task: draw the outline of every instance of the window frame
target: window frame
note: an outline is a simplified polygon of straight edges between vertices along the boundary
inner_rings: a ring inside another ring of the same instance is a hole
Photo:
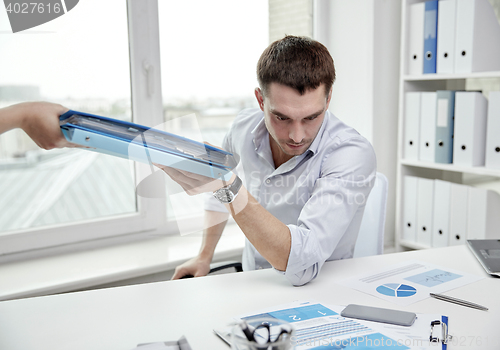
[[[126,237],[136,234],[147,236],[162,234],[171,234],[176,232],[176,225],[167,225],[166,218],[166,199],[145,198],[136,194],[137,211],[133,213],[76,222],[20,230],[6,231],[0,235],[0,256],[69,245],[81,244],[104,239]],[[133,121],[145,125],[160,125],[163,121],[163,110],[161,85],[160,60],[158,10],[158,0],[143,0],[139,1],[127,0],[127,13],[130,71],[131,100]],[[136,187],[139,181],[151,174],[151,166],[134,163]],[[160,193],[165,193],[165,182],[155,178],[146,185],[152,187]]]

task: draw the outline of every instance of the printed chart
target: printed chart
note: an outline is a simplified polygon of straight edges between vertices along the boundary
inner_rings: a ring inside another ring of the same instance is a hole
[[[412,296],[416,294],[416,289],[413,287],[408,285],[402,284],[389,283],[387,284],[383,284],[376,288],[377,292],[384,295],[392,297],[407,297]]]
[[[428,298],[430,293],[442,293],[447,291],[476,281],[485,277],[477,276],[419,261],[410,261],[399,264],[392,265],[380,270],[361,276],[338,282],[340,284],[370,294],[399,305],[408,305],[421,300]]]

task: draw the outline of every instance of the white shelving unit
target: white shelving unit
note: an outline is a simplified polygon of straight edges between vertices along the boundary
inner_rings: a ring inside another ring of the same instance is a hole
[[[489,78],[500,78],[500,71],[488,72],[478,72],[462,74],[432,74],[408,75],[408,47],[409,33],[408,29],[409,17],[409,6],[415,3],[422,2],[426,0],[404,0],[402,8],[401,33],[400,77],[398,123],[398,151],[396,197],[396,250],[431,248],[428,246],[402,239],[403,235],[404,192],[403,187],[405,175],[431,179],[437,179],[457,183],[487,187],[484,183],[499,181],[500,185],[500,170],[489,169],[484,167],[473,167],[469,168],[452,164],[431,163],[404,159],[404,124],[405,96],[406,92],[419,91],[458,90],[467,90],[467,85],[471,80]]]

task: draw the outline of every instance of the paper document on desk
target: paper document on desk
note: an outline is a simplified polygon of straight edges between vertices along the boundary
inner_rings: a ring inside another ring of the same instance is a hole
[[[412,345],[412,340],[405,335],[389,329],[384,329],[378,325],[372,328],[366,322],[342,317],[340,313],[345,306],[337,306],[325,305],[307,300],[306,302],[296,302],[272,308],[261,310],[252,314],[240,315],[236,320],[244,319],[248,321],[253,318],[268,317],[286,321],[293,325],[296,332],[292,340],[296,350],[309,349],[334,349],[355,348],[362,349],[384,347],[397,350],[414,349],[426,349],[426,347],[416,347]],[[223,330],[218,330],[215,332],[227,337],[230,333],[230,328]]]
[[[420,261],[408,261],[400,264],[391,265],[385,268],[362,276],[358,276],[347,280],[336,282],[339,284],[370,294],[399,305],[409,305],[415,302],[423,300],[429,297],[429,293],[442,293],[477,281],[485,277],[470,274]]]

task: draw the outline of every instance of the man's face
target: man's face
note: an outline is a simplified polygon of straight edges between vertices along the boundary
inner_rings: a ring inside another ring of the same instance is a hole
[[[331,90],[326,97],[324,84],[313,90],[307,90],[303,96],[294,89],[287,86],[276,83],[271,83],[265,96],[263,96],[261,90],[257,88],[255,92],[261,109],[264,111],[266,127],[271,137],[271,148],[273,151],[273,156],[285,160],[304,153],[309,147],[314,140],[322,124],[325,113],[328,108],[331,97]],[[275,155],[275,150],[279,153]]]

